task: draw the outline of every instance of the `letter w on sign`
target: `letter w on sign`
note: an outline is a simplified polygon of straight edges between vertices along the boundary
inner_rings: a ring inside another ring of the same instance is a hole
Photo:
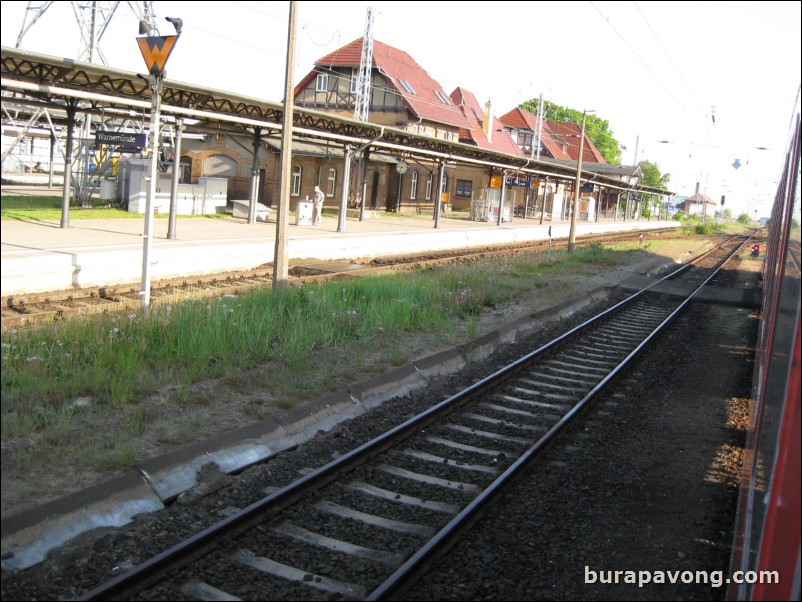
[[[137,38],[137,42],[144,59],[149,72],[153,76],[160,77],[163,73],[167,60],[173,49],[178,36],[159,36],[141,37]]]

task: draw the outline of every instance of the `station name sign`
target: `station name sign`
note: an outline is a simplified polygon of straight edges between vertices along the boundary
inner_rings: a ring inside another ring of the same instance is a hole
[[[529,180],[525,178],[507,177],[505,181],[507,186],[512,186],[529,188],[530,184]]]
[[[146,134],[139,134],[103,131],[97,131],[95,136],[96,144],[120,146],[131,148],[144,148],[146,145]]]

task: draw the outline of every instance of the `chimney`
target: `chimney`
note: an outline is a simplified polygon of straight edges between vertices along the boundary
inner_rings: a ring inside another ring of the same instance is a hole
[[[485,110],[483,124],[483,130],[489,142],[491,141],[492,137],[492,121],[491,106],[491,102],[489,98],[485,105]]]

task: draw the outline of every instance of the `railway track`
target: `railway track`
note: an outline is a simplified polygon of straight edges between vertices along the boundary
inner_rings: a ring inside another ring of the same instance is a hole
[[[573,422],[682,311],[699,289],[713,280],[726,261],[744,244],[744,240],[731,240],[662,279],[681,279],[694,287],[688,298],[653,298],[645,288],[557,338],[418,415],[106,583],[89,591],[79,599],[235,599],[247,581],[249,596],[260,599],[388,599],[398,596],[424,572],[433,558],[446,552],[482,511],[487,511],[508,482],[538,457],[567,425]]]
[[[14,328],[105,313],[127,313],[139,311],[141,307],[139,284],[121,285],[3,297],[0,301],[3,328]],[[343,262],[291,262],[288,275],[290,286],[301,286],[307,283],[372,275],[390,271],[409,270],[454,263],[467,262],[513,254],[541,252],[549,248],[549,241],[537,241],[523,244],[500,245],[469,251],[387,256],[363,261]],[[151,302],[153,306],[172,303],[188,298],[219,297],[228,294],[236,294],[259,287],[272,287],[273,265],[268,264],[257,269],[155,281],[151,290]],[[653,235],[665,239],[669,237],[664,230],[643,230],[633,233],[591,235],[577,238],[578,245],[611,244],[637,240],[641,233],[646,240]],[[567,239],[556,239],[551,248],[565,248]]]

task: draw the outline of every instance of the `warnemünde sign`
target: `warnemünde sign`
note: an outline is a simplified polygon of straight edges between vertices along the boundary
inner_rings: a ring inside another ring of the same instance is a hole
[[[146,134],[138,134],[115,132],[97,131],[95,135],[96,144],[123,146],[131,148],[143,148],[146,144]]]

